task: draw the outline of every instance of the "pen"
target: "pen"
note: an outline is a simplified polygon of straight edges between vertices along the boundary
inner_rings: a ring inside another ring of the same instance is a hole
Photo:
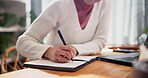
[[[59,31],[61,30],[58,30],[58,34],[64,45],[66,45],[66,43],[63,37],[61,32]]]
[[[76,59],[72,59],[72,61],[82,61],[89,62],[86,60]]]
[[[66,43],[64,39],[60,30],[58,30],[58,34],[60,38],[64,45],[66,45]],[[71,59],[73,62],[72,58]]]

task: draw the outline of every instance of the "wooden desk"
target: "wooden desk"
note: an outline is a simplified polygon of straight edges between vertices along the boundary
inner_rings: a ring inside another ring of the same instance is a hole
[[[24,69],[17,71],[12,72],[0,75],[0,78],[12,78],[10,77],[15,78],[134,78],[133,75],[133,68],[131,67],[120,65],[112,63],[105,62],[101,61],[96,61],[92,63],[79,70],[75,72],[68,72],[56,71],[48,70],[34,69],[30,68]],[[113,54],[111,53],[107,53],[107,55],[110,54]],[[106,55],[106,54],[98,54],[101,55]]]

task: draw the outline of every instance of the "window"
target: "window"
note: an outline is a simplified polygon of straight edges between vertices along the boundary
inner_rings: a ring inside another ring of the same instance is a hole
[[[112,2],[112,10],[111,23],[109,35],[108,42],[108,44],[115,44],[119,45],[123,44],[127,45],[128,44],[133,45],[138,44],[137,39],[138,35],[141,33],[145,26],[144,22],[145,10],[145,0],[112,0],[113,4]]]

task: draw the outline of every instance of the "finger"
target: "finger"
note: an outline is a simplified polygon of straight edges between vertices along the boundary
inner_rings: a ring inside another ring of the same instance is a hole
[[[60,48],[63,50],[70,52],[72,58],[75,56],[74,52],[75,54],[74,50],[75,51],[72,47],[73,46],[61,46]]]
[[[60,52],[60,49],[56,48],[54,52],[53,51],[52,59],[51,60],[55,62],[59,62],[59,58],[61,57],[60,54],[61,50]]]
[[[62,50],[62,52],[60,52],[60,55],[70,60],[72,57],[70,53],[66,51]]]
[[[55,62],[64,63],[69,61],[70,60],[62,56],[58,55],[54,56],[56,57]]]
[[[61,56],[57,56],[57,54],[54,59],[54,62],[60,62]]]
[[[64,63],[69,61],[70,60],[66,58],[61,56],[60,60],[59,61],[59,62]]]
[[[75,55],[76,57],[77,50],[72,46],[70,46],[71,51],[70,52],[72,56],[72,59]]]
[[[62,45],[61,44],[60,49],[67,51],[70,51],[70,47],[69,46]]]
[[[72,58],[69,52],[62,50],[57,50],[55,54],[59,57],[61,56],[67,58],[69,60]]]

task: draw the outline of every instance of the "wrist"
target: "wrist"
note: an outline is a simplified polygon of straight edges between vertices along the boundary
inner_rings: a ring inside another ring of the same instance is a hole
[[[44,53],[42,56],[42,58],[48,58],[49,60],[48,56],[50,51],[52,47],[49,47]]]

